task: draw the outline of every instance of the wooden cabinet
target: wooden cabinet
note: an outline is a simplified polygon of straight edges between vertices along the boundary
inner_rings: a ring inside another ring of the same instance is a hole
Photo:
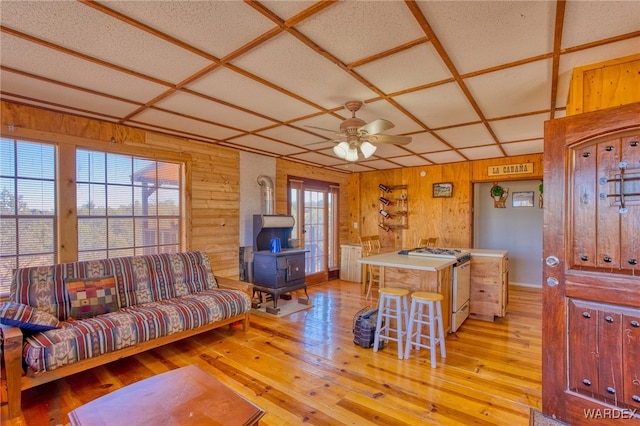
[[[471,318],[479,319],[489,321],[494,321],[495,317],[501,317],[505,316],[508,302],[508,289],[509,277],[508,252],[497,250],[483,250],[474,252],[472,248],[471,253],[470,314]]]
[[[341,253],[340,276],[341,280],[356,282],[361,282],[362,278],[362,271],[363,267],[357,261],[362,255],[362,249],[360,245],[354,245],[346,244],[341,246]]]
[[[640,408],[640,366],[636,360],[640,352],[640,310],[579,300],[569,299],[569,326],[572,332],[569,336],[569,389],[580,394],[603,401],[612,405],[634,409]]]

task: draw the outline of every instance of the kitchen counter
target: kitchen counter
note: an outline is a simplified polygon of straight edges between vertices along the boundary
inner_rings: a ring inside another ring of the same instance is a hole
[[[427,271],[439,271],[451,266],[455,263],[454,259],[439,258],[420,256],[402,255],[394,251],[365,257],[358,259],[358,262],[362,264],[369,264],[378,266],[382,266],[420,270]]]
[[[508,255],[508,251],[506,250],[485,249],[475,248],[469,248],[465,249],[462,249],[470,252],[472,256],[492,257],[496,257],[501,258]]]
[[[451,315],[452,309],[451,304],[452,297],[451,293],[454,259],[417,256],[401,255],[396,251],[372,255],[358,259],[358,263],[365,265],[372,265],[380,268],[380,287],[394,287],[407,289],[411,292],[419,291],[434,292],[442,294],[444,298],[442,302],[443,318],[443,325],[445,332],[449,332],[451,328]]]

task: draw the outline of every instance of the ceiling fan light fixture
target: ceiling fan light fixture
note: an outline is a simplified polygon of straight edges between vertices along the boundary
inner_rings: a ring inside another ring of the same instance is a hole
[[[346,159],[348,152],[350,148],[348,143],[343,141],[343,142],[339,143],[338,145],[334,146],[333,150],[336,155],[337,156],[342,159]]]
[[[377,147],[369,142],[365,141],[360,146],[360,150],[365,158],[368,158],[372,156],[375,152],[377,148]]]
[[[349,148],[349,150],[348,150],[345,158],[347,161],[351,161],[354,162],[358,160],[358,152],[357,148]]]

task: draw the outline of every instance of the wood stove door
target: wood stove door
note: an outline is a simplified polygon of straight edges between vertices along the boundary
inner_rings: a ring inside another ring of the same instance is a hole
[[[289,283],[298,282],[304,282],[305,278],[305,258],[304,253],[299,255],[293,256],[287,258],[287,277],[286,281]]]

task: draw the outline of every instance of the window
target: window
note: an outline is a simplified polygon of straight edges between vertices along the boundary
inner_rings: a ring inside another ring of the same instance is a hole
[[[179,251],[181,239],[182,221],[181,189],[182,185],[182,164],[164,162],[126,155],[78,149],[76,155],[78,235],[78,259],[82,260]]]
[[[7,139],[0,139],[0,293],[8,293],[11,280],[12,271],[16,268],[56,263],[57,257],[56,170],[56,148],[52,145]]]

